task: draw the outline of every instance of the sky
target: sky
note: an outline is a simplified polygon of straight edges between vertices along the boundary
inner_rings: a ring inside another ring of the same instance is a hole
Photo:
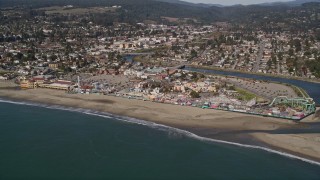
[[[278,2],[283,1],[281,2],[289,1],[291,0],[184,0],[184,1],[196,3],[206,3],[215,4],[228,5],[241,4],[245,5],[252,4],[256,4],[268,2]]]

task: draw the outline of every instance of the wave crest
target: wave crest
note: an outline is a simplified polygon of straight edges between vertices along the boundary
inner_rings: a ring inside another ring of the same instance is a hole
[[[233,142],[215,139],[208,138],[200,136],[188,131],[156,123],[130,117],[124,116],[115,115],[110,113],[102,112],[88,109],[80,108],[76,108],[57,105],[51,105],[39,103],[30,102],[22,101],[16,101],[1,99],[0,97],[0,103],[7,103],[21,105],[26,105],[30,106],[41,107],[51,109],[63,110],[72,112],[76,112],[99,117],[106,118],[112,118],[120,121],[125,122],[146,126],[155,129],[163,131],[169,131],[169,136],[180,137],[182,135],[205,142],[221,143],[236,146],[266,151],[272,153],[287,157],[288,158],[295,159],[312,164],[320,166],[320,162],[315,161],[284,152],[279,151],[260,146],[250,145]]]

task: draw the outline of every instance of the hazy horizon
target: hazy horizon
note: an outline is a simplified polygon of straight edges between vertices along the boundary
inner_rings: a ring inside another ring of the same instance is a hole
[[[241,5],[258,4],[263,3],[280,2],[284,2],[293,1],[291,0],[234,0],[230,1],[222,0],[182,0],[185,1],[195,3],[202,3],[215,4],[228,5],[243,4]]]

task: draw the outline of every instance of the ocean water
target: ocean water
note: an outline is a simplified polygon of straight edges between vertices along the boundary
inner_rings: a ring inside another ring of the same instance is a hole
[[[0,106],[0,179],[127,179],[320,179],[320,165],[267,151],[255,148],[246,147],[210,141],[179,130],[137,120],[133,123],[126,122],[128,118],[102,114],[98,115],[94,112],[77,109],[66,111],[55,108],[62,108],[57,106],[49,107],[41,107],[19,104],[8,103],[1,101]]]

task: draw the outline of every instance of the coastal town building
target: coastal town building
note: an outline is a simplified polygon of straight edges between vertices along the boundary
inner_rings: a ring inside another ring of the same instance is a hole
[[[36,13],[28,19],[26,27],[15,28],[26,22],[22,12],[13,12],[9,8],[0,13],[7,19],[0,26],[0,78],[20,82],[21,89],[46,88],[68,91],[70,93],[114,95],[179,105],[231,110],[250,113],[295,116],[294,112],[308,114],[305,108],[298,108],[289,104],[268,106],[275,98],[285,96],[289,99],[306,96],[303,90],[292,86],[242,78],[215,76],[185,70],[195,68],[236,71],[270,75],[279,75],[292,78],[317,81],[319,77],[316,68],[319,55],[319,41],[316,28],[305,31],[290,31],[273,23],[268,23],[269,29],[252,24],[255,27],[248,31],[246,25],[241,23],[217,22],[209,24],[203,23],[164,23],[168,18],[164,18],[162,24],[156,22],[126,23],[111,23],[107,25],[97,22],[89,16],[80,13],[77,17],[58,13],[42,15]],[[56,23],[56,19],[61,19],[62,27]],[[108,7],[115,10],[122,9],[118,7]],[[68,11],[74,7],[67,7]],[[20,18],[13,18],[20,14]]]
[[[22,78],[20,81],[20,88],[23,89],[27,89],[44,88],[60,90],[63,90],[68,91],[73,84],[74,86],[74,83],[70,81],[62,80],[58,80],[50,81],[52,80],[47,80],[43,77],[35,77],[30,79]]]

